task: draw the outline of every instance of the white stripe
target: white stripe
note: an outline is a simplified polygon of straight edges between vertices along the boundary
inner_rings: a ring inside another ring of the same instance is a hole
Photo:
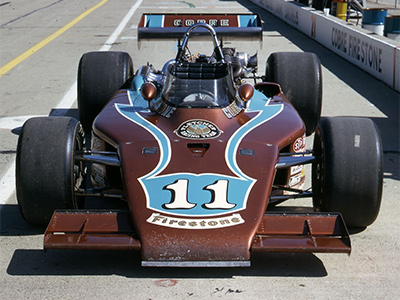
[[[0,181],[1,190],[0,197],[0,205],[6,204],[7,200],[12,196],[15,190],[15,161],[14,159],[6,172],[3,176]]]
[[[26,115],[22,116],[4,117],[0,118],[0,129],[12,130],[13,129],[20,127],[29,119],[35,117],[39,116],[37,115]]]
[[[1,189],[0,196],[0,205],[6,204],[8,199],[13,195],[15,188],[15,161],[14,159],[6,172],[0,180],[0,185]],[[121,22],[99,51],[108,51],[119,36],[137,9],[144,0],[138,0],[131,8],[125,16]],[[56,109],[63,108],[71,108],[75,102],[77,98],[77,82],[75,82],[70,88],[56,107]],[[22,126],[23,122],[18,125]]]
[[[67,92],[62,99],[55,108],[55,109],[66,108],[71,108],[77,98],[77,81],[74,82],[74,83]]]
[[[101,51],[109,51],[112,45],[117,39],[118,37],[126,26],[129,21],[130,20],[137,9],[143,1],[144,0],[138,0],[131,8],[119,25],[100,50]]]

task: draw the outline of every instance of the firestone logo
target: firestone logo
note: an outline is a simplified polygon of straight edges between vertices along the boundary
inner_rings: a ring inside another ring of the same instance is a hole
[[[172,228],[185,229],[211,229],[227,227],[243,224],[245,222],[240,214],[233,214],[229,216],[212,218],[194,219],[183,218],[173,217],[162,215],[158,213],[153,213],[147,220],[148,223]]]

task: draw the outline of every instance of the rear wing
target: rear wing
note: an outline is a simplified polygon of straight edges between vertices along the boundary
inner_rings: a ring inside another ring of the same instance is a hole
[[[185,33],[189,27],[197,23],[205,23],[213,27],[219,39],[224,41],[229,40],[262,41],[262,23],[258,14],[143,14],[138,27],[138,43],[142,40],[167,39],[182,39]],[[194,31],[192,35],[198,37],[209,36],[209,32],[203,28],[199,28]]]

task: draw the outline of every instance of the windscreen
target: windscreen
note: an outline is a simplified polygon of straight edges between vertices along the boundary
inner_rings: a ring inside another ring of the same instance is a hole
[[[230,74],[217,79],[199,78],[201,79],[185,78],[181,78],[172,74],[173,73],[168,72],[163,91],[162,92],[163,97],[169,105],[176,107],[197,108],[222,108],[228,106],[235,98],[236,91],[234,87],[233,80]]]

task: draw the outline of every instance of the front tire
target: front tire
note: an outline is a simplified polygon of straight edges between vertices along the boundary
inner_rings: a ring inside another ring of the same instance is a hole
[[[314,154],[322,159],[317,163],[313,163],[312,170],[313,203],[315,210],[327,212],[340,212],[349,227],[365,227],[373,223],[378,215],[381,203],[383,180],[383,157],[382,144],[378,128],[372,120],[367,118],[344,117],[322,118],[316,131],[314,141]]]
[[[24,125],[18,143],[16,159],[16,188],[18,204],[23,218],[32,225],[44,226],[48,224],[55,209],[78,208],[78,203],[73,190],[83,182],[84,171],[81,164],[75,162],[74,158],[76,151],[83,150],[83,132],[79,122],[75,118],[65,117],[41,117],[29,119]]]

